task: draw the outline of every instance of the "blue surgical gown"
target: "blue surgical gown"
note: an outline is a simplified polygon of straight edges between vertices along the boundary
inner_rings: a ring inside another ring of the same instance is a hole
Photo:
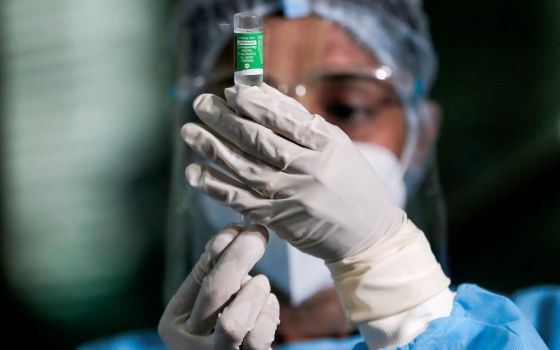
[[[458,287],[451,316],[433,320],[425,331],[410,343],[394,349],[521,349],[548,349],[541,335],[551,349],[560,350],[560,287],[544,287],[527,290],[515,294],[513,300],[519,303],[519,308],[508,298],[492,293],[474,285],[465,284]],[[165,348],[153,330],[139,333],[132,333],[104,341],[91,342],[79,348],[81,350],[98,350],[119,349],[136,350],[142,349],[159,350]],[[283,345],[274,348],[278,350],[327,350],[331,349],[344,350],[368,349],[360,336],[354,336],[343,339],[323,339]],[[540,337],[535,327],[541,332]]]

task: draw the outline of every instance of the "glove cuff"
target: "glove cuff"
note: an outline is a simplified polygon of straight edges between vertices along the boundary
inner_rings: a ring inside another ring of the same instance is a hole
[[[437,261],[424,234],[403,214],[403,224],[396,234],[384,237],[373,245],[358,254],[327,264],[332,274],[339,297],[342,302],[347,318],[353,322],[360,322],[388,317],[416,306],[429,299],[449,286],[450,282]]]

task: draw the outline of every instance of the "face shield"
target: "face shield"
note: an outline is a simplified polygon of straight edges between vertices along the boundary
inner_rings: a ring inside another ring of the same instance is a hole
[[[406,197],[407,209],[412,219],[424,229],[442,263],[445,244],[443,229],[443,206],[433,165],[433,120],[428,113],[425,97],[431,78],[428,67],[433,67],[434,60],[430,45],[429,53],[415,58],[431,61],[415,69],[425,73],[423,77],[409,67],[411,58],[393,57],[410,54],[398,48],[399,44],[412,47],[410,40],[425,44],[418,36],[429,43],[429,39],[415,32],[419,28],[408,28],[410,34],[405,31],[407,16],[418,15],[423,16],[415,2],[404,1],[393,9],[375,1],[309,1],[302,9],[285,2],[283,6],[275,1],[225,1],[195,2],[189,1],[178,8],[177,33],[179,55],[181,64],[177,95],[179,103],[176,131],[187,121],[196,120],[192,110],[192,102],[199,93],[208,92],[222,95],[224,88],[232,85],[233,70],[231,65],[219,65],[231,41],[231,27],[219,24],[231,22],[234,13],[249,10],[267,14],[274,14],[283,11],[284,15],[301,16],[313,15],[344,28],[357,43],[375,55],[379,60],[377,65],[367,67],[342,64],[319,69],[312,62],[292,77],[268,75],[265,65],[265,82],[297,100],[313,113],[317,113],[346,132],[355,142],[356,147],[377,170],[396,203],[404,206]],[[177,131],[170,205],[166,266],[166,296],[172,295],[201,253],[207,240],[219,229],[232,222],[240,222],[240,215],[187,186],[184,174],[185,165],[202,160],[185,146]],[[292,304],[297,305],[314,293],[332,284],[329,273],[322,261],[295,250],[272,234],[266,254],[256,267],[257,272],[266,274],[274,285]],[[401,114],[405,125],[402,146],[397,149],[391,149],[391,141],[400,136],[391,134],[389,126],[397,113]],[[356,15],[358,24],[347,22]],[[397,29],[399,34],[407,38],[392,37]],[[374,130],[365,137],[363,130]],[[204,32],[205,39],[196,36]],[[322,40],[313,40],[313,46]]]

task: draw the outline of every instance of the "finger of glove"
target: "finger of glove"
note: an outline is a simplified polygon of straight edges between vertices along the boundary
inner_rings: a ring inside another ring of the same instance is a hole
[[[244,152],[249,154],[278,169],[285,170],[297,159],[301,156],[301,152],[310,151],[276,134],[270,129],[259,124],[249,119],[238,116],[222,99],[214,95],[208,94],[204,94],[197,97],[193,104],[193,108],[200,119],[211,129],[235,145]],[[188,124],[186,124],[181,131],[186,142],[191,144],[193,135],[189,135]]]
[[[231,207],[237,211],[250,216],[253,210],[269,206],[270,200],[265,198],[261,195],[251,190],[241,183],[229,176],[222,173],[215,169],[201,164],[193,163],[186,168],[186,176],[190,185],[200,190],[220,202]]]
[[[257,319],[266,303],[270,290],[270,285],[267,278],[262,274],[253,278],[243,285],[239,292],[228,306],[223,310],[218,319],[215,333],[216,349],[239,349],[239,348],[248,332],[255,327]]]
[[[169,302],[164,312],[164,316],[168,315],[172,317],[189,314],[191,311],[203,280],[211,270],[220,253],[226,248],[243,229],[241,225],[229,225],[216,234],[206,245],[205,250],[187,277]]]
[[[186,324],[187,330],[192,334],[209,334],[215,327],[218,315],[227,304],[232,296],[239,291],[244,278],[265,252],[268,234],[264,227],[256,225],[248,228],[239,234],[221,255],[212,270],[205,278],[198,294],[190,316]]]
[[[187,143],[196,152],[217,165],[224,170],[232,174],[236,175],[239,180],[252,189],[267,198],[276,198],[290,195],[291,190],[283,191],[286,186],[277,189],[278,178],[290,176],[266,164],[248,154],[244,153],[231,143],[218,137],[202,126],[192,123],[187,123],[183,129],[183,134]]]
[[[215,338],[213,334],[207,335],[196,335],[186,332],[184,318],[176,318],[174,324],[164,324],[160,323],[158,330],[160,335],[169,349],[182,349],[213,350],[215,347]],[[247,274],[243,280],[243,285],[252,278]]]
[[[247,116],[256,122],[264,126],[298,144],[313,150],[322,150],[330,140],[329,133],[328,123],[321,117],[317,115],[312,115],[298,107],[284,101],[284,99],[265,92],[257,87],[250,87],[242,85],[237,85],[233,87],[225,89],[225,95],[228,105],[240,113]]]
[[[276,330],[279,323],[279,303],[275,295],[271,293],[268,296],[266,303],[263,307],[255,323],[255,326],[250,330],[243,343],[242,348],[244,350],[269,350],[274,339]]]
[[[196,344],[197,348],[204,349],[209,349],[208,345],[212,343],[205,337],[192,336],[184,331],[185,323],[191,311],[197,296],[204,277],[209,272],[220,253],[232,242],[236,235],[242,231],[242,227],[238,225],[230,225],[223,229],[213,238],[207,244],[205,250],[191,272],[168,303],[160,320],[158,326],[158,332],[162,338],[170,348],[175,348],[177,344],[184,344],[187,340],[190,345]]]

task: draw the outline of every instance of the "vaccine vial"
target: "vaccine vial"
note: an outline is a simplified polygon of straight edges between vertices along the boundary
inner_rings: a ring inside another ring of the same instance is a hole
[[[235,67],[234,80],[235,84],[242,84],[251,86],[260,85],[263,81],[264,66],[263,43],[263,19],[261,15],[251,12],[242,12],[234,15],[234,39]]]

